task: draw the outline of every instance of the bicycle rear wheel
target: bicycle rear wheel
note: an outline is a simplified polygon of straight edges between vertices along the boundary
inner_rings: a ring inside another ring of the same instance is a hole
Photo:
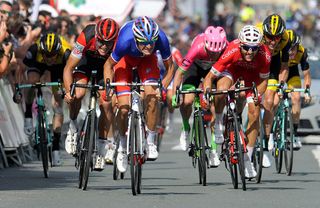
[[[38,115],[38,133],[40,150],[42,163],[44,176],[46,178],[48,178],[49,172],[49,161],[48,142],[48,138],[45,120],[44,119],[44,111],[40,109],[39,108]]]
[[[293,124],[292,115],[290,111],[286,111],[285,114],[285,126],[284,130],[285,134],[284,145],[284,158],[286,170],[286,174],[289,176],[290,176],[292,172],[293,162],[293,141],[294,137],[293,130]]]
[[[90,121],[88,126],[90,126],[89,132],[89,138],[87,138],[85,139],[89,141],[85,143],[89,145],[86,147],[85,153],[86,152],[85,156],[85,160],[83,174],[83,184],[82,189],[85,190],[86,190],[88,182],[89,174],[91,168],[92,170],[93,164],[93,153],[95,142],[96,130],[95,132],[96,122],[96,113],[95,111],[91,111],[91,113],[89,117],[89,121]]]
[[[130,147],[130,165],[131,183],[132,195],[136,195],[141,193],[141,171],[142,169],[141,164],[142,166],[141,160],[141,156],[139,153],[139,149],[140,145],[139,141],[138,126],[136,122],[137,115],[136,112],[133,112],[130,118],[130,133],[129,137]]]
[[[244,168],[245,170],[244,163],[244,154],[245,152],[242,139],[240,133],[240,127],[239,123],[237,119],[237,115],[234,111],[233,114],[233,119],[234,117],[233,124],[234,125],[233,127],[235,135],[235,145],[237,149],[235,152],[237,153],[238,165],[239,172],[242,184],[242,189],[245,190],[246,190],[246,184],[245,173]]]

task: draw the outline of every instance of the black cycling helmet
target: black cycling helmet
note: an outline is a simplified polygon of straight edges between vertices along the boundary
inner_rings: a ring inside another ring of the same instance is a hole
[[[301,37],[297,34],[296,33],[294,30],[287,30],[287,32],[291,41],[291,47],[293,47],[299,45],[301,42]]]
[[[276,36],[280,36],[284,33],[286,28],[284,20],[282,19],[280,15],[276,14],[271,14],[273,15],[270,15],[264,20],[263,25],[263,29],[264,35],[270,36],[272,37]]]
[[[53,33],[46,33],[48,34],[44,34],[40,39],[40,43],[39,46],[40,52],[44,54],[45,56],[50,57],[54,56],[54,55],[58,54],[62,46],[61,41],[58,34]]]

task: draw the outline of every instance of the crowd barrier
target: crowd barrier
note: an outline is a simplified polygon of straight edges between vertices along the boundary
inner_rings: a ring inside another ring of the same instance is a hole
[[[13,91],[9,82],[6,78],[0,79],[0,139],[0,167],[8,167],[8,158],[18,165],[22,165],[21,155],[25,158],[25,148],[29,150],[30,143],[28,138],[23,131],[24,119],[23,111],[21,105],[16,104],[12,101]]]

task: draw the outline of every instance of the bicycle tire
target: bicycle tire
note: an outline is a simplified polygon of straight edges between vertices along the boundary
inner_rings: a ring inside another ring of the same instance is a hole
[[[231,150],[234,149],[234,133],[233,133],[229,130],[231,129],[230,124],[227,124],[226,131],[225,152],[226,150],[225,156],[225,160],[228,164],[230,174],[233,187],[235,188],[233,189],[238,189],[238,177],[237,164],[232,162],[234,161],[231,159],[234,158],[234,151]]]
[[[244,163],[244,154],[245,152],[244,147],[241,142],[240,129],[240,125],[238,121],[236,112],[233,112],[233,124],[235,135],[235,144],[237,149],[238,159],[238,168],[241,180],[242,186],[242,188],[245,192],[246,188],[246,182],[245,173],[244,168],[245,170]]]
[[[137,196],[138,192],[138,185],[139,171],[138,169],[139,163],[137,155],[138,144],[137,141],[137,128],[136,119],[137,115],[136,112],[132,112],[131,116],[130,117],[130,133],[129,137],[130,147],[130,165],[131,185],[132,194]]]
[[[283,150],[281,147],[282,140],[281,137],[281,131],[282,121],[280,116],[278,112],[277,115],[274,120],[272,127],[272,130],[275,147],[274,146],[273,154],[275,161],[275,165],[276,171],[277,173],[281,173],[282,166]]]
[[[116,159],[118,154],[118,150],[117,152],[119,144],[117,144],[116,149],[113,160],[113,180],[118,180],[119,176],[119,172],[120,173],[117,167],[117,164]]]
[[[289,177],[290,176],[292,172],[294,152],[293,149],[293,141],[294,137],[293,132],[293,124],[292,115],[290,111],[291,110],[286,110],[285,113],[284,119],[285,123],[285,127],[284,130],[286,137],[284,141],[284,160],[286,169],[286,173]]]
[[[80,189],[82,188],[83,180],[83,176],[85,164],[85,157],[88,144],[86,144],[88,141],[89,135],[88,120],[88,116],[86,116],[83,124],[81,129],[79,137],[77,139],[77,155],[79,168],[78,187]]]
[[[93,162],[93,156],[94,142],[96,134],[95,128],[96,126],[96,113],[95,111],[91,111],[90,118],[89,117],[90,121],[89,125],[90,127],[90,134],[88,146],[87,153],[85,156],[85,160],[83,176],[83,185],[82,189],[85,190],[86,190],[88,182],[89,174],[91,168],[92,170]]]
[[[49,162],[48,158],[49,158],[48,150],[47,131],[45,122],[44,117],[44,111],[40,108],[38,112],[38,129],[39,139],[40,151],[43,169],[44,177],[47,178],[48,178],[49,174]]]
[[[257,139],[256,140],[255,146],[254,148],[252,162],[253,160],[254,167],[257,173],[256,178],[256,183],[260,183],[262,175],[263,167],[262,162],[263,164],[263,155],[264,145],[263,147],[264,141],[264,137],[265,135],[263,126],[263,122],[260,115],[260,120],[259,118],[260,124],[260,131]]]
[[[204,128],[201,111],[198,111],[198,128],[199,138],[198,136],[199,145],[200,149],[198,150],[200,151],[199,158],[199,167],[201,170],[200,175],[203,187],[207,185],[207,180],[206,171],[207,167],[206,148],[205,135]]]

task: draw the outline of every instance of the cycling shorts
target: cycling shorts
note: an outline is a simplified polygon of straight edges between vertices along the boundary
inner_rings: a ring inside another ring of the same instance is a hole
[[[115,82],[122,82],[131,83],[132,81],[132,71],[135,67],[136,68],[141,82],[157,82],[160,77],[160,74],[159,69],[157,65],[157,56],[154,54],[151,55],[143,57],[139,57],[125,56],[116,64],[114,68],[115,74]],[[117,86],[116,89],[116,94],[118,97],[121,96],[129,95],[130,93],[130,87],[124,86]]]
[[[184,76],[184,80],[183,85],[192,85],[196,88],[199,87],[200,84],[202,79],[204,79],[210,70],[212,68],[206,69],[204,69],[200,66],[195,63],[193,63],[185,74]]]

